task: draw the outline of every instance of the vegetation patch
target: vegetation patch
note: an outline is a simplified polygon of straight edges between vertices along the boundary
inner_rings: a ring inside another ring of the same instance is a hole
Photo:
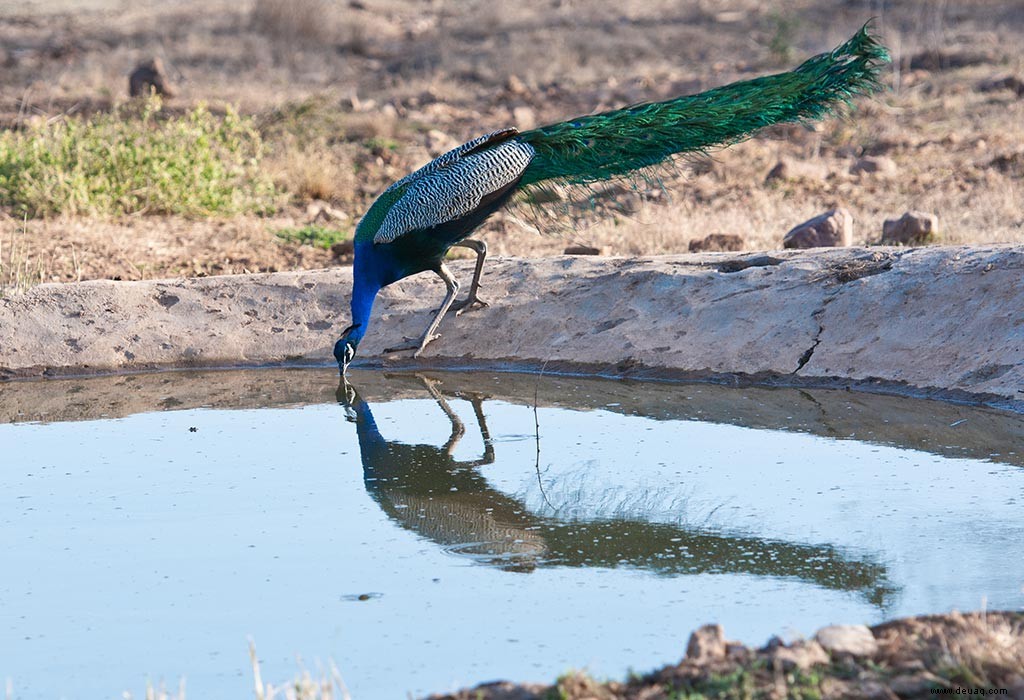
[[[285,242],[309,245],[325,249],[329,249],[334,245],[350,238],[348,232],[315,224],[311,224],[296,228],[284,228],[275,232],[275,236],[280,240]]]
[[[20,130],[0,131],[0,205],[19,216],[77,215],[112,216],[131,214],[173,214],[191,217],[271,212],[276,208],[277,191],[259,167],[263,151],[262,139],[250,119],[242,117],[230,108],[221,117],[200,106],[180,116],[162,116],[160,98],[153,97],[140,105],[129,105],[89,119],[66,118],[33,123]]]

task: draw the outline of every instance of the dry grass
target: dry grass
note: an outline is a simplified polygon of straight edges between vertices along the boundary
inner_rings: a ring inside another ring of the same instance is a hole
[[[337,38],[337,3],[326,0],[255,0],[251,12],[252,25],[255,30],[272,37],[290,43],[307,42],[329,43]]]
[[[786,230],[830,206],[844,205],[854,214],[856,242],[877,242],[883,219],[917,208],[939,215],[939,243],[1023,242],[1024,101],[1011,90],[981,90],[981,83],[1005,75],[1024,75],[1024,7],[1006,0],[886,3],[801,0],[794,2],[636,0],[591,2],[535,0],[499,5],[481,0],[437,0],[428,6],[409,0],[376,0],[371,3],[259,0],[245,7],[223,0],[140,6],[113,16],[99,0],[72,12],[42,9],[1,20],[0,127],[63,112],[106,111],[124,99],[127,72],[141,56],[158,55],[183,76],[180,95],[166,105],[180,113],[204,99],[215,113],[228,102],[255,116],[266,147],[263,169],[290,199],[258,235],[259,221],[247,218],[217,222],[151,221],[144,232],[136,222],[79,220],[30,224],[20,238],[25,257],[43,263],[45,279],[76,279],[73,257],[53,242],[73,240],[84,277],[206,273],[330,264],[330,257],[273,242],[273,230],[304,225],[309,200],[325,199],[356,221],[379,191],[438,152],[437,129],[453,144],[514,122],[525,113],[538,124],[644,99],[659,99],[778,69],[839,42],[872,13],[897,59],[886,95],[859,103],[852,117],[827,121],[814,130],[784,129],[717,154],[709,169],[683,176],[670,174],[641,198],[628,194],[623,206],[599,207],[584,225],[567,229],[564,220],[545,221],[542,237],[515,224],[512,216],[497,216],[482,232],[496,254],[535,255],[559,253],[570,243],[589,243],[620,255],[683,252],[691,240],[712,233],[741,233],[750,249],[777,248]],[[824,176],[764,182],[779,158],[813,164]],[[886,156],[896,163],[895,176],[850,175],[850,166],[862,155]],[[210,229],[237,236],[249,249],[236,251]],[[8,240],[21,223],[0,220],[0,237]],[[928,50],[936,57],[931,68],[917,67]],[[352,31],[360,35],[358,51],[348,40]]]

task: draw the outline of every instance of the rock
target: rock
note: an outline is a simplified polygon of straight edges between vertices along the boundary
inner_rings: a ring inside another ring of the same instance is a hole
[[[314,223],[320,220],[329,221],[344,221],[349,218],[348,214],[341,210],[331,207],[330,204],[322,200],[313,200],[307,207],[306,213],[309,223]]]
[[[824,213],[809,220],[795,227],[785,234],[783,241],[784,248],[845,247],[851,246],[853,241],[853,220],[849,211],[844,208],[838,208]]]
[[[156,57],[137,65],[129,77],[129,93],[132,97],[148,95],[151,91],[166,97],[173,97],[175,92],[167,76],[160,58]]]
[[[902,697],[915,697],[927,695],[931,688],[943,686],[942,680],[930,673],[925,671],[920,673],[899,675],[892,679],[889,683],[890,688],[893,692]]]
[[[512,74],[507,79],[505,85],[506,90],[513,95],[524,95],[529,93],[529,90],[525,83],[516,75]]]
[[[933,241],[938,231],[937,216],[928,213],[911,211],[906,213],[898,219],[888,219],[884,221],[881,243],[888,245],[923,245]]]
[[[582,245],[572,245],[567,247],[563,250],[565,255],[591,255],[595,256],[604,254],[601,248]]]
[[[520,131],[524,131],[532,129],[536,126],[536,116],[535,112],[532,108],[525,106],[517,106],[512,111],[512,118],[515,125]]]
[[[873,174],[885,177],[896,175],[898,167],[894,160],[886,156],[866,156],[857,160],[850,168],[850,173],[855,175],[862,174]]]
[[[334,243],[330,248],[333,255],[338,258],[342,258],[353,255],[354,251],[354,242],[350,239]]]
[[[823,649],[833,655],[845,654],[856,657],[870,657],[877,653],[878,645],[870,629],[863,625],[832,625],[821,629],[817,632],[815,639]]]
[[[831,659],[820,644],[813,640],[805,640],[796,642],[789,646],[777,646],[772,648],[769,653],[768,658],[774,662],[780,663],[784,671],[790,671],[795,669],[806,670],[816,665],[828,664]]]
[[[1018,96],[1024,96],[1024,80],[1015,75],[1008,75],[997,78],[991,79],[981,82],[978,86],[979,92],[993,92],[1005,90],[1009,90],[1013,92]]]
[[[726,658],[726,641],[724,635],[724,630],[720,624],[702,626],[692,633],[687,646],[686,659],[698,663],[704,663],[714,660],[720,660]]]
[[[827,166],[820,162],[806,161],[787,158],[781,158],[764,178],[766,183],[779,180],[783,181],[802,180],[820,181],[826,179],[829,173]]]
[[[435,157],[453,149],[460,144],[448,134],[436,129],[432,129],[426,133],[426,148],[434,158]]]
[[[741,236],[734,234],[725,234],[718,233],[714,234],[710,234],[704,238],[691,240],[688,247],[690,253],[699,252],[718,252],[725,251],[734,252],[743,250],[745,244],[744,240]]]

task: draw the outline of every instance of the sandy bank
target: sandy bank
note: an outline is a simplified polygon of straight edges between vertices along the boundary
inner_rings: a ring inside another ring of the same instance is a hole
[[[441,336],[418,361],[405,354],[383,357],[382,348],[421,333],[442,295],[441,281],[425,274],[385,289],[375,308],[373,325],[359,350],[362,365],[396,367],[511,366],[637,377],[696,378],[802,386],[836,386],[937,396],[1020,409],[1024,404],[1024,246],[900,249],[879,248],[622,258],[559,257],[536,260],[498,259],[489,262],[483,283],[491,307],[444,321]],[[0,300],[0,377],[96,373],[157,368],[329,363],[336,335],[347,323],[351,269],[137,282],[102,281],[37,287],[23,295]],[[470,264],[454,263],[459,278],[469,282]]]

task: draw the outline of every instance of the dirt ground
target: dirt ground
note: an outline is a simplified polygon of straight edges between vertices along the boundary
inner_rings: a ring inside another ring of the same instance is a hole
[[[308,224],[321,200],[343,215],[329,224],[349,232],[377,193],[393,180],[467,138],[511,124],[523,128],[637,101],[662,99],[787,68],[846,39],[870,16],[895,58],[884,95],[857,103],[853,113],[815,126],[779,128],[663,179],[662,186],[619,191],[583,222],[542,221],[543,236],[517,211],[492,218],[483,234],[494,253],[533,256],[561,253],[571,243],[592,245],[611,255],[686,252],[690,241],[712,233],[740,234],[748,250],[778,248],[787,229],[837,204],[853,212],[855,244],[877,243],[883,220],[913,209],[935,213],[939,221],[938,243],[1024,242],[1024,6],[1012,0],[914,0],[898,3],[870,0],[777,2],[686,0],[531,0],[505,5],[481,0],[354,0],[344,3],[310,0],[139,2],[127,7],[109,0],[55,2],[0,0],[0,128],[18,128],[28,121],[105,111],[127,99],[128,74],[139,61],[160,56],[178,90],[165,108],[181,111],[205,101],[215,110],[232,103],[259,123],[268,151],[263,164],[289,196],[275,216],[201,220],[148,216],[113,219],[68,218],[25,220],[0,212],[0,285],[23,287],[34,283],[98,278],[133,279],[314,268],[347,262],[345,254],[279,239],[278,232]],[[864,156],[888,158],[879,172],[851,172]],[[788,175],[770,180],[766,176],[780,160],[788,162]]]

